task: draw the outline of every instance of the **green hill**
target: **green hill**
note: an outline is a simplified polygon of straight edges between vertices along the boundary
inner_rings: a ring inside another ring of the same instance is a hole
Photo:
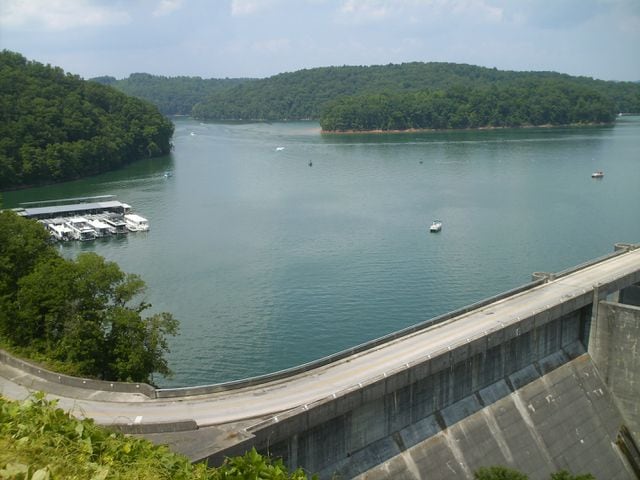
[[[640,85],[632,82],[616,82],[596,80],[585,77],[575,77],[553,72],[513,72],[462,64],[444,63],[421,63],[415,62],[394,65],[326,67],[279,74],[265,79],[242,83],[215,93],[193,107],[192,114],[196,118],[208,120],[281,120],[320,119],[326,107],[331,103],[347,96],[392,95],[436,90],[440,91],[497,88],[538,88],[550,82],[562,82],[576,88],[586,88],[610,102],[612,111],[621,112],[640,112]]]
[[[152,104],[126,95],[110,87],[83,80],[58,68],[27,60],[20,54],[4,50],[0,54],[0,190],[73,179],[110,170],[144,157],[152,157],[169,153],[174,126]]]
[[[326,107],[320,120],[321,127],[326,132],[365,131],[393,131],[413,129],[452,129],[539,126],[608,124],[614,121],[616,114],[613,102],[593,89],[566,79],[539,79],[524,85],[472,87],[466,88],[458,86],[445,90],[426,90],[418,92],[387,94],[372,94],[338,98]]]
[[[114,87],[124,93],[150,102],[157,106],[161,113],[168,115],[189,115],[194,105],[213,94],[227,90],[232,87],[253,80],[240,78],[228,79],[203,79],[199,77],[189,77],[185,76],[173,77],[158,76],[145,73],[135,73],[126,78],[118,80],[113,77],[98,77],[90,80]]]

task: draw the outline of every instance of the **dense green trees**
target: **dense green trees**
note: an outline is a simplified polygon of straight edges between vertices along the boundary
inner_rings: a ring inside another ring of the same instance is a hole
[[[212,120],[276,120],[319,119],[327,104],[347,96],[356,96],[360,99],[368,99],[376,95],[391,95],[429,91],[489,91],[493,86],[500,91],[510,88],[535,90],[538,86],[554,84],[572,85],[575,89],[587,89],[610,102],[610,108],[615,112],[640,112],[640,83],[602,81],[584,77],[574,77],[553,72],[513,72],[461,64],[445,63],[423,63],[415,62],[396,65],[325,67],[280,74],[268,78],[243,83],[215,93],[194,106],[191,114],[197,118]]]
[[[167,336],[177,334],[178,323],[169,313],[160,313],[146,317],[141,314],[151,306],[141,298],[146,284],[136,275],[123,273],[118,266],[93,253],[83,253],[75,260],[63,259],[47,242],[48,235],[42,225],[33,220],[28,220],[4,210],[0,215],[0,337],[8,346],[34,358],[43,359],[60,371],[71,374],[111,380],[150,382],[154,371],[166,375],[171,373],[164,355],[168,352]]]
[[[170,153],[173,124],[159,113],[153,105],[125,95],[107,86],[85,81],[58,68],[26,60],[22,55],[4,50],[0,54],[0,190],[15,187],[73,179],[109,170],[141,158]]]
[[[610,123],[616,118],[613,102],[592,89],[566,80],[545,79],[512,86],[493,86],[478,88],[453,87],[447,90],[428,90],[411,93],[385,94],[373,94],[339,98],[326,107],[319,121],[324,131],[350,131],[428,129],[451,129],[468,128]]]
[[[121,80],[110,77],[101,77],[92,80],[117,88],[126,93],[151,101],[165,114],[190,114],[199,119],[212,120],[266,121],[279,120],[320,119],[328,104],[346,97],[354,97],[370,102],[373,95],[417,94],[426,91],[488,91],[492,86],[503,92],[509,88],[539,90],[539,86],[554,84],[570,85],[576,89],[587,89],[604,100],[611,112],[640,112],[640,84],[631,82],[617,82],[596,80],[586,77],[574,77],[553,72],[513,72],[462,64],[413,62],[409,63],[372,66],[323,67],[279,74],[265,79],[203,79],[199,77],[167,77],[138,73]]]
[[[251,81],[250,79],[237,78],[231,79],[203,79],[199,77],[188,77],[184,76],[174,77],[157,76],[145,73],[133,73],[127,78],[118,80],[113,77],[98,77],[90,80],[114,87],[126,94],[149,101],[158,107],[161,113],[168,115],[189,115],[194,105],[216,92],[223,91],[237,85]]]

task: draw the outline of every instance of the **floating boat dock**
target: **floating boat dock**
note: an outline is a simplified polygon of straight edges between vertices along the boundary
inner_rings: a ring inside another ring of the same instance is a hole
[[[115,200],[113,195],[105,195],[90,197],[82,197],[58,200],[22,203],[20,208],[12,209],[20,216],[37,220],[43,224],[50,233],[53,240],[62,241],[75,240],[86,241],[101,237],[126,234],[130,232],[145,231],[149,230],[149,224],[146,218],[132,212],[132,207],[125,203]]]

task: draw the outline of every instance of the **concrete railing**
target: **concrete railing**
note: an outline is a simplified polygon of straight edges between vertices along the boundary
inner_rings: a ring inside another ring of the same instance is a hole
[[[124,393],[139,393],[151,398],[156,398],[156,389],[152,386],[145,383],[117,382],[105,381],[71,376],[50,371],[35,363],[15,357],[7,352],[0,349],[0,362],[47,381],[71,387],[102,391]]]
[[[131,393],[141,393],[150,398],[172,398],[203,395],[249,387],[283,379],[315,369],[415,333],[514,295],[530,290],[556,278],[562,277],[640,247],[636,244],[616,244],[614,252],[555,274],[549,274],[537,272],[534,275],[535,280],[515,288],[392,333],[333,354],[304,364],[267,374],[239,380],[209,385],[163,389],[157,389],[145,383],[111,382],[68,376],[49,371],[33,363],[13,357],[0,349],[0,361],[47,380],[75,387],[103,391]]]

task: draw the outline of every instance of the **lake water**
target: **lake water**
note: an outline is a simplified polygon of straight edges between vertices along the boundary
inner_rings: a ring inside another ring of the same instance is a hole
[[[321,135],[316,122],[268,124],[203,124],[188,118],[175,118],[174,154],[164,158],[142,161],[118,171],[80,181],[4,194],[5,207],[15,207],[20,202],[112,194],[150,220],[151,231],[117,239],[60,245],[61,253],[71,257],[82,251],[96,251],[128,271],[141,274],[148,286],[147,298],[155,311],[171,311],[181,323],[181,334],[172,340],[169,358],[175,377],[154,379],[162,386],[181,386],[221,382],[262,374],[301,364],[381,336],[528,282],[533,271],[559,271],[612,251],[615,242],[640,242],[640,117],[620,117],[614,127],[540,129],[335,136]],[[431,234],[427,228],[436,217],[444,223],[441,233]],[[606,172],[601,181],[590,178],[595,169]],[[162,175],[167,169],[174,173],[169,179]]]

